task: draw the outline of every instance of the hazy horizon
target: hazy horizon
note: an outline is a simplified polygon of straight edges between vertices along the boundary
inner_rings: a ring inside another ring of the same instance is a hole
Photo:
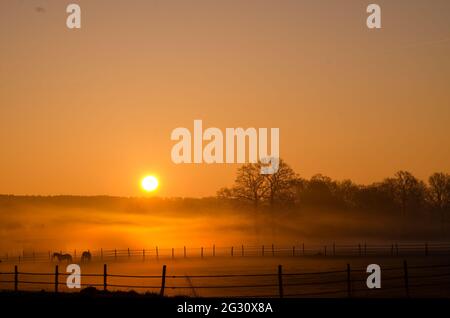
[[[405,219],[398,213],[393,214],[386,211],[374,212],[360,208],[352,210],[322,206],[308,206],[293,209],[277,208],[275,214],[264,208],[255,213],[250,207],[229,205],[219,199],[211,200],[167,200],[154,198],[70,197],[13,197],[7,198],[0,196],[0,252],[4,253],[21,250],[31,251],[64,250],[96,250],[102,248],[151,248],[155,246],[167,249],[173,247],[179,248],[185,246],[192,248],[216,246],[230,246],[272,244],[287,246],[301,242],[311,244],[336,242],[342,244],[350,242],[384,243],[394,241],[432,241],[449,240],[448,231],[442,233],[442,223],[435,217],[423,217],[412,215],[411,219]],[[381,216],[384,222],[379,222]]]
[[[152,199],[200,199],[217,198],[217,191],[225,187],[233,185],[234,180],[235,176],[233,173],[233,182],[230,182],[230,184],[223,184],[212,193],[210,195],[198,196],[165,196],[159,195],[157,190],[156,193],[148,193],[142,192],[136,195],[114,195],[105,193],[93,194],[60,193],[44,194],[31,194],[9,193],[0,193],[0,196],[34,197],[100,197],[123,198]],[[382,182],[389,178],[394,177],[394,174],[389,176],[385,176],[381,179],[368,183],[360,184],[362,183],[354,183],[354,181],[349,178],[344,178],[340,180],[334,180],[332,177],[331,180],[335,182],[351,181],[355,186],[364,187],[368,187]],[[429,183],[428,177],[432,176],[430,174],[427,178],[423,179],[418,178],[418,180],[423,182],[428,185]],[[315,173],[310,177],[319,176],[330,177],[319,173]],[[304,180],[308,180],[311,178],[306,178],[303,176],[298,176],[299,179]],[[440,172],[448,174],[448,171],[440,171]],[[433,172],[438,174],[438,171]],[[233,172],[236,173],[237,169]],[[241,165],[235,165],[238,166],[243,166]],[[414,176],[414,173],[411,174]]]

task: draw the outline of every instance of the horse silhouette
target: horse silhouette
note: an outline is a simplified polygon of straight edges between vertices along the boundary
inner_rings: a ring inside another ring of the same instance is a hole
[[[92,258],[92,256],[90,252],[88,251],[84,251],[81,256],[81,262],[90,262]]]
[[[72,256],[70,254],[54,253],[53,254],[52,259],[53,259],[57,258],[58,262],[65,261],[69,262],[70,264],[72,261]]]

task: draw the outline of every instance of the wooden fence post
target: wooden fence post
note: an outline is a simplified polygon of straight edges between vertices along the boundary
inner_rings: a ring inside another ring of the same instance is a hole
[[[203,247],[201,247],[201,257],[202,259],[204,254],[203,253]]]
[[[166,274],[166,265],[163,265],[162,272],[162,280],[161,285],[160,296],[163,297],[164,295],[165,286]]]
[[[407,262],[405,259],[403,263],[404,267],[404,279],[405,289],[406,297],[408,298],[410,297],[409,288],[409,282],[408,271]]]
[[[360,257],[362,253],[361,250],[361,244],[358,244],[358,253]]]
[[[101,251],[101,259],[103,262],[103,250],[102,247],[100,253]]]
[[[55,268],[55,293],[58,293],[59,278],[59,274],[58,265],[56,265]]]
[[[351,297],[351,273],[350,264],[347,264],[347,293],[348,297]]]
[[[279,291],[279,297],[282,298],[283,298],[283,289],[282,272],[282,265],[278,265],[278,275]]]
[[[262,256],[264,256],[264,245],[262,245]]]
[[[274,245],[273,243],[271,247],[272,251],[272,255],[273,257],[275,253],[274,252]]]
[[[128,257],[130,257],[130,249],[128,247]]]
[[[244,245],[242,245],[241,248],[241,255],[243,258],[244,254]]]
[[[186,246],[184,246],[184,258],[186,258]]]
[[[294,245],[292,249],[293,253],[294,258],[295,256],[295,247]]]
[[[303,257],[305,254],[305,245],[306,244],[302,243],[302,251]]]
[[[159,255],[158,246],[156,246],[156,258],[159,259]]]
[[[213,257],[215,257],[215,243],[213,246]]]
[[[398,245],[399,244],[395,243],[396,252],[396,256],[399,256],[399,250]]]
[[[174,259],[174,248],[172,248],[172,259]]]
[[[367,254],[367,245],[365,241],[364,246],[364,256],[368,255]]]
[[[143,260],[145,260],[145,249],[143,249]]]
[[[104,264],[103,279],[103,287],[104,291],[107,291],[107,264]]]
[[[14,291],[17,292],[18,290],[18,267],[19,266],[15,265],[14,276]]]
[[[234,248],[232,245],[231,250],[231,255],[233,258],[234,254]]]
[[[117,258],[117,249],[114,250],[114,256],[116,260]]]

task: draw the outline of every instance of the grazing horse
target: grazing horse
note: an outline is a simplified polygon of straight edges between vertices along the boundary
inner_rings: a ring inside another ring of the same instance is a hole
[[[81,262],[87,262],[91,261],[92,257],[91,253],[88,251],[84,251],[81,256]]]
[[[64,261],[66,261],[70,263],[72,262],[72,256],[70,254],[54,253],[53,254],[52,259],[53,259],[57,258],[59,262]]]

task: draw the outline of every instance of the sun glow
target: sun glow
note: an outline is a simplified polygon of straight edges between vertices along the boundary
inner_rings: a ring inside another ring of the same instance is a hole
[[[154,176],[146,176],[146,177],[142,179],[141,185],[144,191],[150,192],[155,191],[158,187],[159,183],[158,179]]]

